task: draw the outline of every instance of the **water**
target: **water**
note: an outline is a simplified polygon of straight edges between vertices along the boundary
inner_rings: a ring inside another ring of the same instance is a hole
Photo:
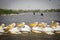
[[[47,13],[43,13],[43,16],[41,16],[41,13],[35,13],[35,15],[32,14],[34,13],[22,13],[17,15],[7,16],[0,16],[0,24],[3,23],[5,23],[7,25],[14,22],[18,23],[22,22],[26,22],[26,24],[28,24],[32,22],[48,22],[46,23],[50,24],[52,20],[59,21],[60,21],[60,12],[51,12],[53,13],[49,12]]]

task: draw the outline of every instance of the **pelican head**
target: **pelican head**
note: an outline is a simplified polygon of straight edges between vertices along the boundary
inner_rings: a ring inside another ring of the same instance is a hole
[[[33,22],[35,23],[32,23],[28,26],[35,27],[38,25],[38,22]]]
[[[47,23],[41,22],[39,25],[40,27],[45,28],[47,25]]]
[[[51,22],[54,23],[54,21]]]
[[[23,27],[25,24],[25,22],[24,22],[17,24],[17,27]]]
[[[25,22],[23,22],[21,23],[25,25]]]
[[[16,23],[12,23],[11,26],[14,27],[16,26]]]
[[[56,22],[57,25],[59,25],[59,22]]]
[[[4,25],[6,24],[1,24],[2,27],[6,26]]]
[[[51,27],[53,28],[57,28],[55,27],[59,26],[59,22],[56,22],[52,21]]]

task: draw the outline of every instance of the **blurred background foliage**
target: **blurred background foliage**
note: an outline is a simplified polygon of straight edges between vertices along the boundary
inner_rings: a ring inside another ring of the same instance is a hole
[[[0,14],[16,14],[29,12],[60,12],[60,9],[50,9],[42,10],[38,9],[34,10],[17,10],[5,9],[1,9],[0,7]]]

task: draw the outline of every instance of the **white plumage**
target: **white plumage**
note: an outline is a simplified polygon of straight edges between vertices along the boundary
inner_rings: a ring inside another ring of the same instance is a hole
[[[31,32],[31,28],[27,25],[25,25],[19,29],[23,32]]]
[[[47,27],[43,28],[43,31],[46,33],[51,35],[55,33],[53,33],[54,31],[54,29],[50,27],[49,28],[49,24]]]

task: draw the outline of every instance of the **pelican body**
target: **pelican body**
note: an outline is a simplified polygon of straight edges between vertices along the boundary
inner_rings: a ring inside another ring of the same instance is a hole
[[[52,28],[48,25],[44,28],[43,27],[43,31],[47,34],[51,35],[54,34],[54,29]]]
[[[25,22],[21,22],[23,23],[18,24],[19,28],[20,31],[24,33],[26,33],[31,32],[31,28],[27,25],[26,26]]]
[[[30,25],[32,28],[32,32],[37,33],[41,33],[42,31],[42,29],[38,26],[38,22],[33,22],[35,23],[31,23]]]

